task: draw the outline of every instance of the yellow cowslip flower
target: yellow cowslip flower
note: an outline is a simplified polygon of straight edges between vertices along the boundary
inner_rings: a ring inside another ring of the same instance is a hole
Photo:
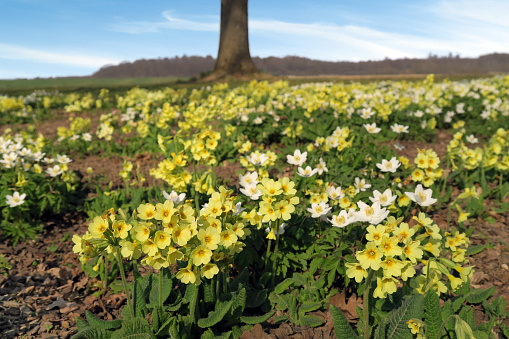
[[[425,169],[428,167],[428,157],[426,154],[419,152],[414,160],[414,161],[418,168]]]
[[[215,275],[219,273],[219,269],[216,264],[211,263],[207,263],[209,264],[205,264],[201,269],[201,276],[206,278],[208,279],[212,279]]]
[[[263,222],[274,221],[281,217],[281,213],[277,210],[270,204],[266,202],[262,201],[260,205],[259,213],[263,215]]]
[[[124,239],[128,236],[129,232],[130,229],[131,231],[132,225],[126,223],[125,221],[121,220],[115,220],[112,226],[113,230],[113,234],[114,236],[119,238]]]
[[[398,198],[398,204],[401,208],[402,207],[408,206],[411,202],[411,200],[405,193]]]
[[[295,183],[292,181],[287,177],[283,177],[283,178],[279,180],[279,181],[281,185],[281,189],[285,195],[295,195],[297,192],[295,188]]]
[[[274,231],[272,228],[268,234],[267,234],[266,238],[272,240],[276,240],[276,236]]]
[[[104,238],[104,232],[109,228],[109,224],[107,220],[101,216],[96,216],[93,220],[89,225],[88,229],[93,238]]]
[[[346,209],[348,209],[351,205],[350,199],[349,198],[345,196],[339,200],[339,204],[341,208]],[[408,200],[410,200],[409,198]]]
[[[473,268],[476,266],[461,267],[463,266],[458,265],[453,268],[459,273],[460,273],[460,276],[463,281],[467,282],[468,278],[472,276],[474,272]]]
[[[188,267],[180,269],[177,274],[176,276],[182,283],[187,284],[192,283],[194,284],[197,280],[197,275],[195,271],[189,266]]]
[[[274,206],[275,210],[279,211],[280,214],[282,219],[286,221],[291,219],[291,213],[295,212],[295,207],[287,201],[283,200],[279,202]]]
[[[366,235],[366,240],[373,242],[378,246],[379,246],[386,231],[385,226],[381,225],[377,225],[376,228],[374,225],[370,225],[366,230],[367,234]]]
[[[141,204],[137,209],[138,217],[143,220],[149,220],[153,218],[155,213],[155,206],[149,203],[145,203],[147,204]]]
[[[407,240],[411,240],[412,236],[415,234],[415,230],[413,228],[409,228],[409,227],[408,223],[401,223],[400,225],[393,229],[393,235],[397,238],[400,243],[406,243]]]
[[[180,246],[185,246],[187,243],[192,237],[191,232],[188,228],[181,225],[178,225],[173,228],[172,234],[174,242],[178,244]]]
[[[439,257],[440,256],[440,252],[441,242],[432,238],[430,238],[428,243],[420,247],[428,252],[432,253],[435,257]]]
[[[420,228],[432,225],[433,221],[432,219],[428,217],[425,213],[421,212],[419,212],[418,216],[414,216],[412,219],[416,220],[418,224],[419,228]]]
[[[408,327],[411,331],[412,334],[419,334],[422,324],[411,319],[407,322],[408,326]]]
[[[382,267],[384,276],[387,277],[391,276],[398,277],[401,275],[401,271],[405,266],[405,264],[399,260],[394,258],[391,256],[386,256],[380,265]]]
[[[403,164],[403,165],[405,169],[409,167],[409,159],[407,157],[401,156],[397,159]]]
[[[157,231],[154,236],[154,242],[158,248],[163,249],[171,245],[171,233],[166,229],[162,231]]]
[[[193,222],[195,218],[195,212],[193,208],[187,204],[185,204],[178,207],[178,215],[182,221],[183,219],[189,223],[191,223]]]
[[[459,195],[457,199],[464,199],[468,197],[470,197],[478,199],[478,195],[475,186],[472,186],[472,188],[465,188],[464,192]]]
[[[367,278],[368,274],[367,270],[366,270],[358,263],[346,263],[345,265],[347,268],[346,273],[349,278],[354,278],[357,283],[361,283],[364,278]]]
[[[388,294],[392,294],[392,293],[396,292],[397,288],[396,284],[397,282],[396,278],[390,277],[377,277],[377,286],[373,292],[373,297],[378,298],[386,298]]]
[[[434,180],[430,177],[429,176],[425,176],[423,180],[422,181],[423,186],[428,187],[429,187],[434,184]]]
[[[169,264],[168,260],[164,257],[163,257],[161,253],[157,253],[153,256],[150,256],[146,258],[145,259],[145,263],[153,268],[157,270],[159,270],[163,267],[168,268]]]
[[[277,181],[272,180],[274,179],[269,179],[263,178],[261,184],[257,184],[257,188],[261,191],[263,195],[274,196],[278,195],[283,193],[283,190],[281,188],[281,182]]]
[[[200,245],[194,249],[191,253],[190,259],[191,257],[192,262],[195,266],[199,266],[204,264],[208,264],[211,260],[212,252],[206,245]]]
[[[396,229],[403,219],[403,217],[401,217],[397,219],[393,216],[389,216],[386,220],[384,225],[387,233],[393,232]]]
[[[403,281],[407,281],[410,278],[414,276],[415,276],[416,272],[414,266],[415,265],[408,261],[403,262],[406,264],[404,266],[401,270],[401,278]]]
[[[242,252],[245,246],[245,243],[241,242],[242,241],[238,241],[233,244],[233,245],[229,247],[230,253],[233,255]]]
[[[461,209],[459,205],[456,205],[456,207],[459,213],[458,218],[458,223],[461,223],[467,220],[470,213],[465,212]]]
[[[233,226],[232,224],[227,224],[227,228],[231,229],[238,237],[239,239],[243,239],[245,238],[245,234],[244,227],[245,227],[244,223],[240,222],[236,222]]]
[[[158,252],[158,248],[157,246],[152,239],[148,239],[142,243],[142,249],[143,253],[145,253],[149,256],[153,256]]]
[[[458,247],[455,249],[457,250],[452,252],[452,259],[454,262],[461,263],[465,261],[465,257],[466,249],[458,248]]]
[[[364,250],[356,253],[356,258],[359,262],[362,268],[366,269],[371,268],[376,271],[380,268],[381,259],[383,255],[381,251],[379,250],[374,242],[368,242]]]
[[[220,233],[220,239],[221,237],[220,245],[225,246],[223,247],[227,248],[231,246],[238,241],[238,238],[236,234],[231,230],[230,229],[226,229]]]
[[[398,238],[394,237],[390,237],[390,236],[386,234],[382,238],[380,245],[378,247],[381,252],[387,257],[391,257],[396,255],[400,255],[402,254],[402,250],[400,246],[398,244]]]
[[[145,241],[149,238],[151,232],[150,225],[152,224],[146,223],[140,223],[133,229],[134,237],[134,238],[140,242],[144,242]]]
[[[416,264],[417,260],[417,259],[421,259],[423,255],[423,251],[420,247],[420,241],[410,241],[403,247],[402,251],[406,259],[410,260],[413,264]]]
[[[422,181],[424,178],[424,171],[418,168],[417,168],[412,172],[411,176],[413,181],[418,182]]]
[[[203,245],[207,246],[210,250],[214,250],[217,249],[218,245],[220,242],[220,236],[218,231],[215,227],[211,226],[209,226],[205,229],[200,229],[198,232],[198,236],[197,236],[201,243]]]
[[[452,291],[456,291],[464,282],[461,278],[456,277],[450,274],[447,274],[448,279],[451,285]]]
[[[172,217],[176,211],[175,212],[174,206],[174,202],[167,200],[166,200],[164,204],[158,203],[156,205],[156,210],[154,214],[154,218],[157,220],[161,220],[164,223],[169,223]]]
[[[168,251],[167,256],[167,260],[169,263],[170,264],[175,264],[177,260],[181,260],[184,256],[184,254],[180,251],[176,249],[172,246],[171,246],[166,250]]]
[[[125,258],[131,260],[135,259],[134,260],[138,259],[141,255],[141,251],[139,247],[139,243],[135,242],[131,242],[126,240],[121,240],[119,243],[121,247],[121,255]]]
[[[221,215],[223,213],[222,208],[222,203],[219,201],[209,201],[209,205],[208,206],[205,210],[205,214],[206,213],[211,216],[217,217]]]
[[[442,235],[440,233],[440,229],[437,224],[433,224],[431,225],[425,226],[425,235],[437,240],[441,240],[442,239]]]

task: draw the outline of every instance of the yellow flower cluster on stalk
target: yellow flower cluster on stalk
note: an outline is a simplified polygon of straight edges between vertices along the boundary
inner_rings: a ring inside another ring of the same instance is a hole
[[[412,217],[416,222],[415,226],[411,227],[400,218],[389,217],[383,225],[370,225],[366,230],[366,237],[367,243],[362,251],[358,251],[355,255],[357,263],[346,263],[347,276],[359,283],[368,277],[369,269],[375,271],[377,282],[377,286],[373,293],[375,298],[384,298],[396,291],[400,280],[406,281],[416,275],[416,267],[419,263],[424,264],[423,274],[410,281],[414,289],[420,293],[424,293],[431,287],[435,287],[439,294],[447,292],[447,287],[443,282],[443,275],[446,275],[453,291],[467,281],[473,272],[472,267],[461,267],[462,263],[466,262],[465,254],[469,241],[465,234],[457,231],[451,234],[446,232],[443,239],[439,227],[424,213],[420,212],[418,216]],[[425,252],[429,253],[429,258],[425,260]]]
[[[236,211],[231,192],[220,186],[220,191],[212,194],[204,208],[197,213],[188,202],[178,205],[169,200],[154,205],[149,203],[141,204],[129,219],[120,209],[116,214],[112,208],[103,215],[95,217],[89,225],[88,230],[84,236],[73,235],[75,245],[72,250],[80,255],[80,261],[83,263],[98,255],[104,250],[108,253],[113,253],[117,247],[124,259],[131,260],[140,260],[141,264],[160,270],[177,262],[179,269],[176,277],[184,283],[200,284],[202,278],[211,279],[222,268],[230,264],[234,255],[241,252],[245,244],[241,241],[251,234],[246,219]]]
[[[423,150],[418,150],[418,154],[414,160],[416,167],[411,175],[413,182],[420,182],[426,187],[430,187],[438,179],[442,177],[443,171],[439,166],[440,160],[435,151],[431,149],[421,149]]]

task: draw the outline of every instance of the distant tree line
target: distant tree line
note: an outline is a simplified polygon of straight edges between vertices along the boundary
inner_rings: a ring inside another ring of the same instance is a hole
[[[509,73],[509,54],[494,53],[474,58],[463,58],[452,54],[442,57],[430,54],[427,59],[400,59],[392,60],[387,58],[381,61],[343,62],[335,62],[315,60],[294,56],[288,56],[283,58],[273,57],[262,58],[256,57],[252,60],[258,69],[270,74],[280,76],[290,75],[305,76],[328,75],[381,75],[404,74],[466,74]],[[93,74],[92,77],[101,78],[150,77],[193,77],[214,70],[215,59],[211,56],[185,56],[180,57],[152,59],[143,59],[132,62],[123,62],[118,65],[106,65]]]

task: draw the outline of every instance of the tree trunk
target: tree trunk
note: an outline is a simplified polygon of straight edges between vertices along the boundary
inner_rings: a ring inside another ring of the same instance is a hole
[[[227,75],[244,75],[258,72],[252,61],[249,50],[248,27],[248,10],[247,6],[248,0],[221,0],[221,15],[220,38],[218,54],[214,70],[214,76],[219,77]]]

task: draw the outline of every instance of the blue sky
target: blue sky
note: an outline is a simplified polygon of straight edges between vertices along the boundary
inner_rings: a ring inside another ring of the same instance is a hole
[[[251,55],[259,57],[296,55],[316,59],[336,61],[359,61],[404,58],[425,58],[431,53],[442,56],[452,53],[468,58],[495,52],[509,54],[509,0],[377,0],[356,1],[336,0],[249,0],[249,30]],[[2,17],[0,23],[0,79],[90,75],[104,65],[136,60],[187,55],[216,56],[219,38],[220,0],[31,0],[0,0]]]

